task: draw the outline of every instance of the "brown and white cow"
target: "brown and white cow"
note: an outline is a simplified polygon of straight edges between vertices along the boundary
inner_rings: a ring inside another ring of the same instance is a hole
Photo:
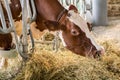
[[[60,37],[65,47],[72,51],[73,52],[80,55],[85,56],[94,57],[94,59],[97,55],[101,55],[103,52],[103,48],[98,45],[94,40],[90,34],[90,32],[88,28],[87,22],[79,16],[79,13],[77,12],[77,8],[75,8],[72,4],[69,9],[70,10],[66,10],[58,1],[59,0],[34,0],[35,2],[37,13],[37,17],[35,23],[36,21],[37,27],[35,27],[41,31],[42,31],[47,29],[51,31],[60,31]],[[16,21],[21,19],[20,14],[21,14],[21,10],[20,1],[18,0],[9,0],[11,1],[10,6],[12,13],[13,17],[15,20]],[[3,49],[10,49],[12,44],[12,38],[11,34],[3,34],[5,35],[0,34],[0,44],[4,44],[2,45],[0,45],[0,47],[3,47]],[[5,8],[3,7],[4,9],[4,13],[7,17]],[[7,44],[7,48],[6,46]],[[7,21],[7,18],[6,19]],[[7,39],[9,40],[6,40]]]
[[[72,4],[69,8],[69,10],[65,10],[59,3],[57,0],[50,0],[52,1],[46,0],[35,0],[35,3],[39,4],[37,6],[36,4],[37,12],[40,15],[36,16],[41,18],[37,18],[36,22],[38,26],[37,28],[42,31],[43,30],[47,29],[51,31],[54,31],[59,30],[61,34],[61,39],[63,43],[67,48],[75,53],[80,55],[92,57],[97,57],[95,56],[104,52],[103,48],[96,43],[92,37],[89,30],[88,31],[88,26],[86,21],[80,17],[76,7],[75,8]],[[62,15],[59,20],[60,21],[57,21],[59,17],[59,14],[60,16],[62,12]],[[44,25],[41,27],[39,27],[39,25]],[[46,8],[47,7],[49,8]]]

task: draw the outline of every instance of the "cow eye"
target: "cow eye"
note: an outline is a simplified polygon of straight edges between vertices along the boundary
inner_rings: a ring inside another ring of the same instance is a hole
[[[72,29],[71,32],[72,35],[74,36],[78,36],[79,34],[80,33],[76,30]]]
[[[71,15],[72,14],[68,13],[67,16],[70,17]]]

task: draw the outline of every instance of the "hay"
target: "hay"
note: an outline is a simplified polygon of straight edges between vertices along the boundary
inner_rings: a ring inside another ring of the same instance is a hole
[[[55,62],[53,62],[57,60],[52,56],[48,55],[45,54],[41,55],[36,54],[36,55],[33,56],[29,61],[30,62],[27,62],[25,67],[24,68],[21,76],[16,79],[18,80],[22,80],[20,79],[25,80],[45,80],[44,77],[45,79],[45,75],[46,77],[46,79],[47,80],[47,76],[46,75],[50,75],[46,73],[50,72],[48,71],[50,70],[54,70],[52,71],[56,70],[57,66],[55,69],[54,65],[55,67]]]
[[[38,44],[36,45],[36,49],[34,54],[31,58],[26,64],[18,75],[13,79],[11,80],[119,80],[120,78],[120,57],[118,54],[120,51],[116,50],[116,48],[113,42],[114,41],[106,41],[100,43],[105,47],[106,51],[106,53],[102,58],[100,61],[92,59],[87,58],[80,56],[74,54],[61,46],[58,52],[56,53],[53,51],[52,50],[50,46],[52,45],[42,45]],[[1,74],[2,76],[6,76],[5,74]],[[16,64],[15,62],[12,64]],[[44,46],[44,48],[42,47]],[[1,79],[3,80],[3,78]]]
[[[35,53],[31,59],[27,62],[25,67],[23,68],[22,73],[16,76],[15,80],[119,80],[120,78],[120,57],[118,54],[120,51],[116,50],[116,48],[114,44],[111,43],[114,41],[105,41],[100,43],[105,47],[106,51],[106,53],[102,58],[100,61],[95,60],[76,55],[69,51],[61,47],[57,54],[49,49],[47,50],[46,50],[37,47],[37,49]],[[44,44],[44,47],[48,47],[47,45],[45,46]],[[39,44],[38,46],[40,46]],[[40,49],[42,50],[39,50]]]
[[[116,40],[108,40],[102,43],[104,45],[106,52],[106,53],[103,58],[102,61],[103,63],[104,61],[104,65],[108,66],[106,67],[108,71],[114,73],[114,75],[120,77],[120,50],[119,46],[115,45],[117,42]],[[118,78],[118,80],[119,80],[119,79]]]
[[[65,67],[67,63],[64,63],[64,60],[60,58],[60,55],[56,57],[55,54],[46,52],[44,51],[43,50],[41,54],[35,53],[35,55],[33,55],[33,57],[27,62],[25,67],[23,68],[22,73],[22,74],[17,76],[15,80],[54,80],[50,78],[53,78],[53,76],[61,71]]]
[[[43,41],[52,41],[53,40],[55,36],[49,32],[47,32],[41,37],[43,37]]]

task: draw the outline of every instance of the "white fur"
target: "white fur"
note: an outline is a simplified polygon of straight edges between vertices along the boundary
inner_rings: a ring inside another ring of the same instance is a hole
[[[75,24],[80,27],[80,28],[86,35],[91,41],[94,46],[95,46],[97,50],[101,50],[101,48],[95,41],[91,35],[91,34],[88,28],[87,23],[79,14],[80,13],[76,13],[72,10],[71,10],[67,13],[71,14],[70,18],[69,16],[68,19]]]
[[[2,58],[0,64],[0,69],[2,69],[5,63],[5,58]]]
[[[60,31],[59,34],[59,36],[63,44],[63,46],[67,47],[65,46],[67,46],[62,35],[62,31]]]

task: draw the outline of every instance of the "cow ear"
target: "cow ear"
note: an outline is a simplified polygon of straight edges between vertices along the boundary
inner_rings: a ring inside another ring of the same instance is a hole
[[[75,10],[73,11],[78,12],[78,10],[74,5],[70,5],[69,8],[69,10]]]
[[[90,32],[91,30],[92,32],[92,23],[91,25],[88,21],[87,24]]]
[[[62,29],[60,28],[60,24],[58,22],[54,21],[47,20],[43,22],[45,23],[44,24],[46,28],[50,31],[54,31]]]

